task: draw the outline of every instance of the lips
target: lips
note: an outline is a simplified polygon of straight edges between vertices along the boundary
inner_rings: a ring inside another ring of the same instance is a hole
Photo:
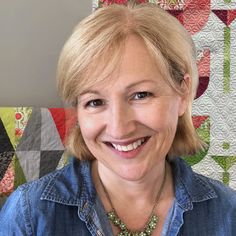
[[[121,152],[128,152],[132,151],[136,149],[145,143],[150,137],[143,137],[141,138],[136,140],[132,142],[127,144],[127,141],[125,145],[120,143],[116,143],[110,142],[106,144],[108,144],[115,149]]]

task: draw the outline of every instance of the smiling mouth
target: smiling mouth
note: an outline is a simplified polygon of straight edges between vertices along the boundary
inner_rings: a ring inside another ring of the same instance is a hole
[[[132,151],[143,145],[149,140],[150,136],[148,137],[144,137],[139,139],[134,142],[130,143],[131,144],[125,145],[117,144],[109,142],[106,142],[106,144],[115,149],[121,152],[127,152]]]

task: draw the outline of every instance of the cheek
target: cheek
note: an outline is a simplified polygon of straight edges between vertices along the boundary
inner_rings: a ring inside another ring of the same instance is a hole
[[[91,116],[86,116],[82,114],[78,115],[78,120],[80,127],[81,132],[84,139],[85,140],[91,140],[95,138],[98,134],[100,129],[100,122],[98,120]]]
[[[164,103],[163,106],[153,106],[141,112],[137,113],[137,117],[138,116],[140,121],[148,127],[156,131],[159,131],[165,128],[174,128],[177,126],[178,118],[178,107],[176,103]]]
[[[175,134],[177,127],[179,117],[178,113],[178,109],[175,105],[175,107],[170,107],[170,108],[169,112],[166,112],[165,119],[165,127],[168,127],[170,132],[173,134]]]

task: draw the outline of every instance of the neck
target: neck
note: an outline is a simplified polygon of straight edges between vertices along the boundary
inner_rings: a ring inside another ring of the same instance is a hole
[[[166,166],[165,162],[161,163],[158,167],[154,168],[144,177],[138,180],[132,181],[124,179],[101,164],[96,161],[93,164],[93,175],[96,187],[99,193],[102,193],[103,197],[103,190],[101,187],[101,183],[99,183],[99,177],[102,182],[113,202],[119,204],[124,202],[128,204],[132,202],[132,205],[134,205],[134,198],[136,204],[140,206],[147,205],[148,204],[152,205],[155,201],[156,196],[162,184],[165,173],[166,175],[165,186],[161,193],[160,200],[161,200],[163,196],[167,186],[170,179],[170,168],[168,162]]]
[[[97,162],[94,162],[92,167],[93,179],[99,196],[104,206],[105,210],[108,214],[108,218],[112,222],[111,226],[114,234],[117,235],[122,231],[120,226],[117,226],[115,222],[117,220],[125,224],[125,227],[132,232],[136,232],[143,233],[147,230],[145,225],[154,223],[155,227],[151,229],[151,235],[160,235],[165,218],[174,196],[171,171],[169,164],[164,162],[153,168],[156,171],[149,171],[147,177],[134,181],[127,180],[121,177]],[[162,190],[160,189],[165,175],[166,173],[166,178]],[[152,217],[155,217],[158,216],[158,226],[156,229],[156,220]],[[158,200],[158,192],[160,192],[160,197]],[[101,182],[99,179],[100,176]]]

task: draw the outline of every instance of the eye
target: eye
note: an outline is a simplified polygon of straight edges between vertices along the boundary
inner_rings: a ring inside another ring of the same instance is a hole
[[[88,107],[93,107],[94,108],[104,105],[104,101],[103,101],[100,99],[96,99],[94,100],[88,101],[85,106]]]
[[[138,92],[133,95],[133,99],[137,100],[144,99],[148,97],[152,96],[152,93],[145,91],[141,91],[143,92]]]

